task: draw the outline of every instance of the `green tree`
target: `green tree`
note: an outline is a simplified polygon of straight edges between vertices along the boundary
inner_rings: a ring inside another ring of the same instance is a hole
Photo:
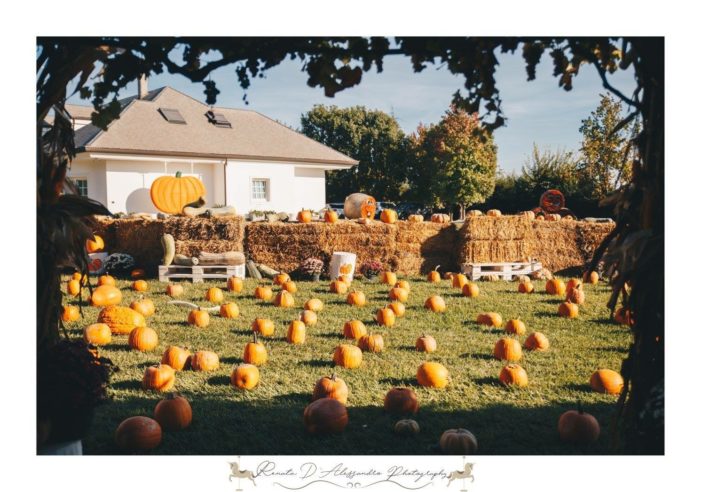
[[[583,138],[581,146],[581,159],[579,165],[582,190],[598,200],[607,196],[624,184],[630,181],[633,157],[634,158],[631,142],[631,136],[639,133],[639,124],[632,119],[627,120],[623,114],[621,102],[615,100],[608,94],[602,95],[599,105],[583,122],[579,130]]]
[[[326,191],[328,201],[343,201],[347,195],[353,192],[362,192],[370,194],[379,200],[397,200],[406,186],[406,152],[407,138],[394,117],[379,110],[370,110],[362,106],[343,108],[333,106],[315,105],[314,108],[301,116],[301,131],[310,138],[329,146],[359,161],[358,165],[348,170],[327,172]]]
[[[478,203],[483,203],[494,192],[497,162],[496,153],[497,149],[491,133],[482,128],[477,114],[472,114],[453,106],[444,115],[438,124],[427,126],[420,126],[412,140],[415,151],[415,170],[412,176],[414,188],[430,205],[441,206],[459,205],[460,209],[460,218],[464,219],[466,207]]]
[[[517,182],[517,188],[535,198],[535,203],[538,204],[538,197],[545,191],[552,188],[560,190],[566,197],[578,194],[578,188],[579,182],[577,165],[575,156],[573,152],[559,149],[554,151],[548,149],[542,150],[534,142],[532,153],[522,168],[522,172]]]

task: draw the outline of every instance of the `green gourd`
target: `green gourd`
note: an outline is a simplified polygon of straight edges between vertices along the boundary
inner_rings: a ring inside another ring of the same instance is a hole
[[[161,243],[163,248],[163,265],[167,266],[171,265],[175,256],[175,242],[173,236],[170,234],[164,234],[161,239]]]

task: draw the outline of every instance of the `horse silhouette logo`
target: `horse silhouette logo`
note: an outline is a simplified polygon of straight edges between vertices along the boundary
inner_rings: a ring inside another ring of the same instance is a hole
[[[239,488],[236,490],[240,490],[240,479],[249,479],[256,487],[255,477],[252,471],[248,470],[241,470],[238,462],[229,462],[230,468],[230,472],[229,479],[230,483],[234,477],[239,480]]]
[[[472,474],[472,470],[475,463],[464,463],[464,470],[458,470],[451,472],[448,476],[448,487],[453,480],[464,480],[469,479],[474,483],[474,477]],[[463,486],[464,488],[464,481]]]

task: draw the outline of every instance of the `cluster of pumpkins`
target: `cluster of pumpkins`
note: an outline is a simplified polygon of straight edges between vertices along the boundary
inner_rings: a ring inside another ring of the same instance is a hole
[[[595,270],[584,275],[583,279],[571,279],[566,283],[562,280],[558,278],[552,278],[548,279],[545,285],[545,290],[547,294],[566,298],[558,307],[558,315],[562,317],[573,319],[579,317],[579,306],[585,303],[585,295],[583,287],[584,282],[594,285],[599,282],[599,275]],[[525,276],[519,281],[518,288],[518,293],[529,294],[534,292],[535,288],[529,277]]]
[[[394,224],[399,220],[397,212],[393,209],[385,208],[380,212],[380,221],[387,224]],[[326,223],[333,224],[339,221],[338,213],[331,209],[325,209],[322,220]],[[297,221],[301,223],[311,223],[313,219],[313,214],[311,210],[304,210],[298,212],[297,217]],[[451,219],[449,215],[445,214],[431,214],[431,222],[438,223],[450,223]],[[407,217],[408,222],[416,223],[424,221],[424,216],[417,214],[412,214]],[[368,217],[362,217],[356,220],[362,224],[369,224],[373,222],[373,219]]]
[[[128,334],[130,348],[149,352],[158,346],[158,334],[146,325],[145,319],[156,311],[153,302],[141,296],[128,307],[119,306],[122,296],[112,276],[102,275],[90,298],[91,305],[103,307],[96,322],[84,328],[84,339],[92,345],[110,344],[112,334]],[[129,449],[151,449],[161,442],[161,429],[174,430],[187,427],[193,417],[190,405],[184,397],[176,395],[159,402],[153,417],[130,417],[120,424],[116,434],[117,445]],[[334,375],[317,380],[311,402],[304,410],[303,419],[306,430],[312,434],[341,432],[349,421],[345,405],[349,394],[345,382]],[[200,372],[219,369],[219,359],[216,353],[204,350],[193,353],[183,347],[171,346],[165,351],[159,364],[145,368],[142,384],[144,389],[165,392],[174,388],[176,372],[189,368]],[[231,375],[231,385],[243,390],[251,390],[258,385],[260,378],[259,367],[268,361],[268,353],[258,337],[271,337],[276,327],[271,319],[257,318],[252,323],[253,340],[244,347],[243,363],[235,367]],[[385,349],[381,334],[369,333],[365,325],[358,319],[347,321],[343,326],[343,336],[358,345],[340,344],[333,353],[334,365],[352,369],[361,366],[363,352],[379,353]],[[386,271],[380,275],[381,281],[390,286],[387,305],[376,312],[375,319],[379,326],[392,327],[404,314],[411,287],[407,280],[398,280],[395,273]],[[495,342],[493,357],[507,362],[498,377],[504,385],[527,386],[527,372],[517,363],[522,357],[521,345],[516,338],[504,337]],[[583,443],[598,439],[598,421],[580,410],[563,413],[558,426],[562,440]],[[253,296],[282,308],[294,307],[297,287],[287,274],[281,273],[274,278],[274,284],[281,288],[275,297],[269,286],[257,286]],[[317,323],[317,316],[324,306],[320,299],[313,298],[306,301],[299,318],[289,323],[286,340],[292,344],[305,343],[306,327]],[[419,400],[411,388],[392,388],[385,397],[385,409],[392,414],[417,413]],[[470,454],[478,448],[473,434],[463,429],[450,429],[440,440],[441,449],[446,453]],[[418,367],[416,377],[418,384],[425,387],[444,388],[449,384],[449,372],[442,364],[427,360]],[[567,294],[565,305],[577,305],[584,301],[581,281],[572,279],[566,286],[560,279],[551,279],[546,285],[546,291],[553,295]],[[601,368],[590,377],[592,389],[604,393],[619,394],[624,382],[616,371]],[[346,274],[330,283],[330,292],[346,296],[348,305],[363,307],[367,302],[364,292],[350,289],[352,281]],[[224,303],[224,292],[215,286],[206,291],[205,300],[217,304],[221,317],[234,318],[240,316],[238,307],[234,302]],[[467,297],[477,297],[480,289],[463,274],[448,274],[447,279]],[[187,318],[189,324],[202,329],[209,324],[209,311],[193,304]],[[546,351],[550,347],[547,337],[539,332],[532,332],[524,343],[525,350]],[[416,350],[428,353],[437,350],[437,342],[432,336],[424,334],[416,340]],[[500,313],[479,313],[477,323],[498,328],[504,324]],[[419,433],[418,422],[404,418],[395,424],[397,434]],[[424,308],[439,313],[446,310],[446,303],[438,294],[425,299]],[[503,326],[509,335],[526,335],[526,326],[520,319],[511,319]],[[75,273],[66,286],[69,295],[79,295],[87,279]],[[138,292],[148,292],[148,284],[141,277],[144,272],[134,271],[132,289]],[[75,321],[79,316],[76,306],[64,306],[63,321]],[[228,290],[239,293],[244,289],[241,278],[232,277],[227,282]],[[184,294],[181,285],[171,284],[165,290],[174,299]],[[533,293],[533,284],[524,279],[519,283],[518,292]],[[428,273],[427,282],[442,282],[436,270]],[[599,278],[594,274],[584,280],[595,284]]]

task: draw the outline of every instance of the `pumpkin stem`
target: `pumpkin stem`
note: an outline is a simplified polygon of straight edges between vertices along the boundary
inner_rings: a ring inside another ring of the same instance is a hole
[[[253,338],[254,344],[257,344],[258,343],[258,339],[257,332],[253,332]]]
[[[336,374],[337,373],[333,372],[331,378],[331,380],[335,382],[336,380]]]
[[[182,176],[182,175],[181,171],[177,171],[175,175],[176,178],[181,178]]]
[[[583,410],[582,405],[580,400],[577,400],[577,409],[579,414],[582,415],[584,413]]]
[[[439,270],[440,266],[441,265],[437,265],[434,267],[434,271],[438,272],[437,271]]]

